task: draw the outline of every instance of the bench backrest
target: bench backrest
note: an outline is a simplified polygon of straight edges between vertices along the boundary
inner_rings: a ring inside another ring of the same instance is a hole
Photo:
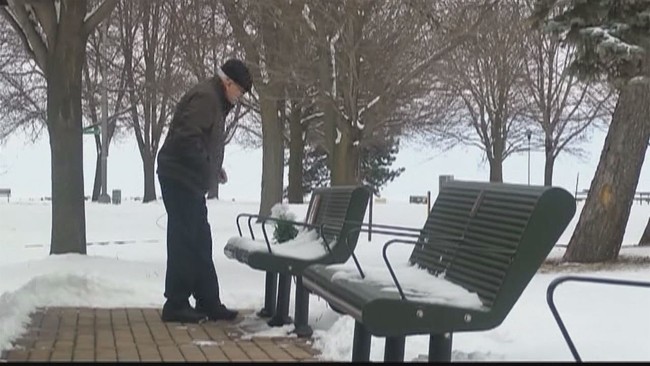
[[[491,183],[452,181],[444,184],[432,208],[421,236],[409,260],[435,274],[443,274],[446,279],[478,294],[485,307],[505,317],[519,297],[565,229],[575,213],[575,199],[565,190],[560,188]]]
[[[322,234],[331,247],[327,263],[342,263],[348,260],[355,248],[360,233],[361,223],[363,222],[370,197],[370,191],[364,186],[335,186],[318,188],[313,191],[307,212],[306,222],[323,228]],[[349,236],[350,249],[343,242]]]

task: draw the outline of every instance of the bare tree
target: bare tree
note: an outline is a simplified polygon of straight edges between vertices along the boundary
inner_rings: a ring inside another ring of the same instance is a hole
[[[0,36],[0,88],[0,112],[4,116],[0,130],[0,140],[19,130],[33,141],[40,137],[46,126],[46,79],[29,55],[23,52],[20,39],[13,32],[9,23],[2,21]],[[115,107],[109,116],[110,120],[108,141],[111,141],[119,115],[123,111],[118,111],[119,100],[123,95],[124,87],[116,84],[116,80],[124,80],[111,75],[107,78],[102,76],[102,69],[111,68],[111,62],[114,58],[108,54],[114,50],[106,50],[102,55],[99,49],[110,47],[110,42],[105,41],[106,35],[103,27],[98,27],[89,35],[83,72],[82,111],[85,126],[89,128],[93,126],[97,127],[95,137],[97,153],[95,176],[91,200],[97,201],[101,184],[100,165],[101,140],[98,127],[100,123],[98,112],[102,88],[100,84],[109,82],[110,95],[116,95],[118,102],[109,102]],[[103,24],[111,21],[107,19]],[[108,73],[118,74],[112,71]]]
[[[233,42],[231,28],[225,16],[223,9],[217,1],[204,0],[192,1],[187,0],[180,3],[181,8],[186,10],[179,24],[179,31],[181,38],[179,45],[183,64],[195,80],[203,80],[216,75],[218,69],[228,57],[232,56]],[[237,131],[241,119],[246,117],[251,110],[247,104],[242,109],[240,104],[234,112],[229,114],[225,122],[225,132],[222,147],[230,143]],[[219,197],[219,184],[215,180],[215,185],[209,189],[207,199]],[[217,169],[221,169],[220,165]]]
[[[542,132],[540,138],[545,154],[544,185],[552,186],[553,169],[555,161],[561,152],[579,154],[580,150],[574,144],[585,138],[585,132],[598,121],[602,125],[610,118],[614,93],[612,88],[599,83],[588,83],[580,81],[574,73],[569,72],[569,66],[575,61],[575,45],[563,48],[557,35],[545,33],[540,30],[532,30],[525,41],[527,49],[524,67],[524,84],[531,103],[527,112]]]
[[[86,1],[60,0],[30,2],[10,0],[7,7],[1,7],[0,11],[22,40],[25,51],[30,55],[47,80],[47,125],[50,139],[52,168],[52,221],[51,254],[74,253],[86,253],[85,213],[84,198],[82,147],[82,130],[81,85],[86,43],[88,36],[116,5],[116,0],[101,1],[88,13]]]
[[[86,128],[90,131],[94,131],[94,139],[97,153],[93,189],[91,197],[92,202],[98,201],[102,182],[102,137],[100,133],[101,117],[101,112],[104,102],[106,107],[107,128],[106,135],[106,155],[116,132],[126,126],[125,115],[130,109],[124,102],[126,91],[124,65],[115,61],[122,59],[119,55],[121,51],[118,44],[115,26],[115,17],[109,16],[102,27],[98,27],[89,37],[87,56],[83,71],[83,111],[86,121]]]
[[[19,37],[16,37],[9,22],[0,21],[0,113],[3,117],[0,121],[0,142],[16,132],[22,132],[33,141],[39,138],[46,129],[46,81],[43,73],[38,67],[30,55],[26,53]]]
[[[277,64],[278,56],[281,52],[282,46],[279,31],[282,25],[278,12],[282,3],[280,0],[271,0],[262,2],[254,1],[242,1],[222,0],[222,5],[236,40],[243,48],[255,82],[255,88],[259,97],[260,112],[262,123],[262,149],[263,153],[262,172],[261,202],[259,212],[260,217],[270,215],[272,205],[282,201],[284,153],[281,122],[278,116],[279,105],[278,101],[282,99],[282,86],[280,77],[274,72],[285,67]]]
[[[490,182],[503,182],[502,162],[510,155],[524,149],[526,122],[524,114],[525,103],[521,83],[525,57],[524,38],[524,10],[519,2],[515,0],[498,2],[495,18],[489,23],[485,23],[481,31],[474,38],[455,50],[445,62],[445,67],[441,69],[443,89],[450,90],[457,99],[450,106],[451,111],[438,131],[450,139],[459,143],[477,146],[484,151],[490,166]]]
[[[287,198],[289,203],[303,203],[305,193],[303,190],[303,183],[305,150],[308,140],[308,133],[316,128],[310,128],[314,122],[318,121],[322,115],[317,109],[316,98],[313,92],[311,94],[305,91],[303,98],[296,97],[289,99],[286,117],[289,127],[288,139],[289,151]],[[295,90],[302,90],[297,85]]]
[[[179,18],[181,13],[178,2],[170,1],[160,1],[145,0],[137,2],[121,1],[118,7],[120,26],[120,43],[123,54],[130,112],[130,123],[134,131],[143,164],[144,186],[143,203],[149,202],[156,199],[154,166],[163,129],[172,114],[175,98],[185,84],[178,64],[179,46]]]
[[[312,28],[318,49],[319,107],[324,116],[323,145],[329,156],[329,165],[332,172],[332,184],[349,184],[359,182],[359,164],[360,152],[364,147],[382,143],[403,132],[418,111],[413,101],[424,97],[431,87],[427,76],[441,59],[475,32],[491,5],[490,1],[444,2],[430,2],[418,1],[400,2],[339,1],[310,3]],[[468,12],[469,8],[476,11],[472,14]]]
[[[282,45],[282,52],[278,54],[278,64],[291,65],[283,69],[274,71],[281,75],[280,80],[283,90],[283,99],[278,102],[285,146],[288,147],[288,173],[287,198],[289,203],[302,203],[304,198],[303,183],[305,147],[312,122],[316,122],[321,114],[317,111],[316,98],[317,70],[313,67],[317,62],[317,55],[315,41],[308,23],[304,21],[308,5],[307,1],[283,2],[281,10],[283,26],[278,30]]]

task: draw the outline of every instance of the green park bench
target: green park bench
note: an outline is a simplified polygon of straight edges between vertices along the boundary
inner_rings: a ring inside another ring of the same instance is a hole
[[[373,268],[363,267],[355,260],[356,269],[349,263],[336,265],[314,264],[303,271],[303,282],[307,291],[323,298],[338,312],[349,315],[355,319],[352,361],[369,361],[371,336],[385,337],[384,361],[403,361],[406,336],[423,334],[430,335],[428,361],[450,361],[453,332],[489,330],[502,323],[565,229],[574,215],[576,206],[574,197],[562,188],[493,183],[450,181],[442,187],[423,228],[417,229],[373,224],[373,232],[394,236],[383,245],[383,262]],[[413,249],[407,263],[401,263],[399,270],[388,259],[387,248],[394,243],[413,245]]]
[[[364,186],[336,186],[319,188],[313,191],[304,221],[300,222],[284,220],[302,229],[302,234],[311,235],[314,240],[290,241],[278,244],[272,243],[267,232],[267,223],[279,220],[275,218],[243,213],[238,215],[236,221],[240,236],[229,239],[224,249],[225,256],[245,264],[252,268],[266,272],[265,295],[265,306],[256,314],[261,317],[272,317],[267,323],[271,326],[281,326],[294,321],[288,316],[292,275],[296,277],[295,332],[299,337],[310,337],[313,331],[308,323],[308,295],[302,284],[302,271],[311,264],[328,264],[345,263],[354,252],[370,197],[370,191]],[[251,223],[253,219],[260,219],[264,240],[256,240]],[[244,239],[239,220],[247,217],[250,237]]]

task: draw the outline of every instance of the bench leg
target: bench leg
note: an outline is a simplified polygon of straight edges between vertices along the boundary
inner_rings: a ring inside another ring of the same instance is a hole
[[[363,324],[355,320],[354,337],[353,341],[352,358],[352,362],[368,362],[370,353],[371,341],[371,334],[368,332]]]
[[[452,333],[446,333],[442,334],[430,334],[429,351],[428,358],[429,362],[451,362],[452,340]]]
[[[295,329],[294,331],[298,337],[305,338],[311,337],[313,330],[308,324],[309,306],[309,293],[303,286],[302,276],[296,276],[296,296],[295,319]]]
[[[405,340],[405,336],[396,336],[392,337],[386,337],[385,341],[384,362],[403,362],[404,358]]]
[[[291,274],[279,274],[278,295],[276,311],[272,318],[267,322],[268,325],[273,327],[277,326],[281,326],[292,323],[292,320],[289,316],[289,308],[291,285]]]
[[[262,318],[266,318],[270,317],[275,313],[276,303],[277,277],[277,273],[266,272],[265,287],[265,300],[264,307],[256,315]]]

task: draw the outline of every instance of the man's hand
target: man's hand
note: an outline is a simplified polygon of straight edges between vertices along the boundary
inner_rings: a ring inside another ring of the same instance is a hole
[[[219,184],[223,184],[227,183],[228,179],[228,177],[223,167],[220,170],[219,174],[218,172],[218,182]]]

